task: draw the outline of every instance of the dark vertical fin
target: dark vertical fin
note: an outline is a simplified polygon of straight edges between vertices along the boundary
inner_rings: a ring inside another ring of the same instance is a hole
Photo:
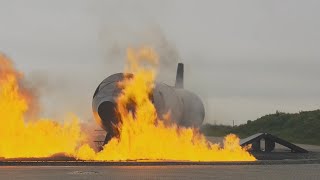
[[[178,63],[176,78],[175,87],[178,88],[183,88],[184,86],[183,80],[184,78],[184,64],[182,63]]]

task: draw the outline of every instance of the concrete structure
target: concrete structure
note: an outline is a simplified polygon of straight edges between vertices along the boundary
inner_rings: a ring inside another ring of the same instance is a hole
[[[179,62],[178,66],[175,86],[170,86],[164,83],[156,82],[150,98],[154,105],[160,118],[169,111],[171,116],[171,121],[176,123],[181,126],[191,127],[192,126],[199,127],[203,122],[205,114],[204,106],[200,98],[192,92],[183,89],[183,75],[184,71],[183,64]],[[130,78],[135,75],[131,74],[116,73],[103,80],[94,93],[92,106],[95,119],[99,124],[107,133],[104,144],[108,142],[113,137],[118,135],[117,125],[121,120],[117,114],[116,109],[116,99],[121,91],[117,84],[120,81],[125,77]],[[128,109],[134,112],[134,105],[128,105]]]
[[[278,137],[272,135],[268,133],[258,133],[241,140],[240,144],[241,146],[245,146],[249,144],[253,144],[252,145],[251,151],[256,151],[272,152],[275,148],[275,143],[281,144],[282,145],[290,149],[292,151],[290,152],[303,153],[307,153],[308,151],[300,147],[285,140]],[[262,140],[264,140],[264,148],[261,147],[262,144],[261,143]]]

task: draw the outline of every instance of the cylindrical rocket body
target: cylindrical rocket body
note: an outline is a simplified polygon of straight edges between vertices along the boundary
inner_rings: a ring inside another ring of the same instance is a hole
[[[195,94],[189,91],[182,89],[175,89],[175,91],[178,96],[182,102],[183,115],[180,119],[179,124],[180,125],[188,127],[192,126],[193,127],[197,127],[201,126],[204,120],[205,115],[205,111],[204,106],[201,99]]]
[[[205,112],[203,104],[200,98],[194,94],[181,88],[177,88],[167,85],[163,83],[156,83],[151,98],[152,101],[155,106],[158,115],[160,119],[163,119],[163,115],[167,115],[169,112],[171,121],[179,125],[189,127],[189,126],[198,127],[201,125],[204,119]],[[93,109],[94,116],[98,124],[111,136],[115,136],[117,132],[114,128],[119,121],[118,117],[116,113],[116,99],[121,91],[117,84],[120,81],[124,78],[124,73],[117,73],[106,78],[98,87],[94,94],[93,101],[92,105]]]
[[[154,103],[157,113],[160,118],[164,115],[168,113],[170,114],[170,118],[172,122],[174,122],[179,125],[187,127],[193,126],[194,127],[199,127],[202,123],[204,119],[205,113],[204,107],[202,102],[200,98],[194,94],[184,89],[172,87],[167,85],[163,83],[156,83],[153,93],[153,97]]]

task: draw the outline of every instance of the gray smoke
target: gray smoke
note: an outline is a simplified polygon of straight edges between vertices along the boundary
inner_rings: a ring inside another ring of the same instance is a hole
[[[208,105],[207,114],[208,122],[215,123],[231,124],[233,120],[238,120],[238,124],[278,110],[286,112],[297,112],[301,110],[311,110],[319,108],[320,102],[318,79],[319,75],[319,22],[315,20],[319,15],[319,1],[306,1],[292,0],[278,1],[274,0],[266,1],[238,0],[224,1],[202,1],[166,0],[157,1],[139,0],[132,1],[76,0],[60,1],[30,0],[26,2],[11,0],[2,2],[0,8],[0,19],[2,28],[0,28],[0,50],[8,54],[16,63],[19,69],[25,71],[27,78],[30,73],[39,74],[33,80],[45,89],[41,100],[45,113],[49,118],[53,114],[62,114],[58,111],[66,112],[73,111],[87,121],[91,118],[91,97],[96,87],[103,79],[111,74],[122,71],[125,63],[125,48],[149,44],[161,55],[160,80],[173,85],[175,77],[176,63],[181,61],[185,63],[185,88],[200,95]]]
[[[108,27],[102,28],[100,35],[101,35],[101,47],[103,51],[104,57],[104,67],[108,67],[109,70],[111,67],[118,70],[123,71],[126,60],[126,51],[128,47],[137,48],[146,46],[152,48],[156,51],[159,56],[160,61],[158,72],[158,80],[166,82],[173,85],[175,78],[176,68],[178,63],[181,59],[178,51],[176,47],[173,42],[168,39],[165,34],[159,26],[152,25],[145,27],[141,27],[141,29],[135,30],[128,27],[124,26],[118,29],[108,29]]]

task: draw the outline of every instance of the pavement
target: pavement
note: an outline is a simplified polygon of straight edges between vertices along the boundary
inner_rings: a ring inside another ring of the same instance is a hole
[[[70,167],[64,167],[60,166],[58,167],[42,166],[30,167],[26,166],[4,167],[0,167],[0,179],[21,179],[25,180],[42,179],[50,180],[63,179],[98,179],[120,179],[118,180],[127,179],[198,179],[222,179],[220,180],[235,179],[241,180],[243,179],[250,180],[257,179],[268,180],[273,179],[277,180],[296,179],[316,180],[320,179],[319,168],[320,170],[320,164],[297,164],[295,165],[239,165],[229,166],[225,165],[219,166],[212,165],[206,166],[129,166],[92,166]]]

